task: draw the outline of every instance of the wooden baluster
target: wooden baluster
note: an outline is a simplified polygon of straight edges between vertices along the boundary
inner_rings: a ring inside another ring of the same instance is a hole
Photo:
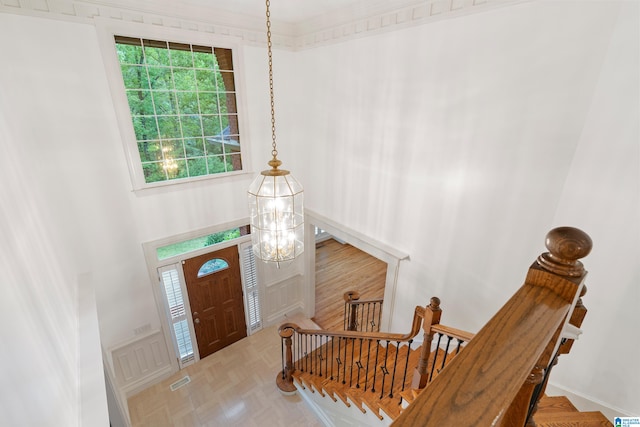
[[[357,312],[356,305],[351,304],[352,301],[356,301],[360,299],[360,294],[356,291],[346,291],[343,295],[345,302],[345,311],[347,315],[347,330],[352,331],[357,331]]]
[[[411,387],[415,389],[421,389],[425,387],[428,381],[429,376],[428,369],[428,361],[430,356],[433,334],[431,331],[431,326],[440,323],[441,315],[442,311],[440,307],[440,299],[436,297],[432,297],[430,301],[430,305],[426,306],[423,322],[424,337],[420,357],[417,368],[414,371]]]
[[[591,238],[581,230],[570,227],[560,227],[552,230],[546,236],[546,246],[549,251],[544,253],[538,257],[537,262],[531,269],[540,269],[574,280],[582,285],[586,273],[582,263],[578,260],[588,255],[592,248]],[[544,370],[553,366],[557,350],[562,348],[559,344],[564,324],[561,324],[558,328],[525,382],[512,402],[502,419],[501,426],[512,426],[535,425],[531,417],[527,419],[536,387],[545,380]],[[586,309],[580,311],[575,316],[580,319],[580,324],[586,313]],[[575,307],[577,307],[583,291],[579,288],[580,295],[575,295]],[[570,312],[569,316],[570,322],[573,318],[574,312]],[[535,408],[538,402],[533,402]]]
[[[296,391],[296,387],[293,383],[292,373],[296,370],[293,364],[292,345],[292,338],[296,326],[288,323],[281,326],[278,331],[284,343],[285,349],[285,356],[284,370],[282,373],[278,373],[276,381],[277,386],[283,393],[292,393]]]

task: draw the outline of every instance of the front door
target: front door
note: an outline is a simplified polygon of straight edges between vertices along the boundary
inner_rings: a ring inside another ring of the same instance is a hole
[[[239,258],[237,246],[231,247],[183,261],[183,268],[200,358],[203,358],[247,336],[244,309],[242,287],[239,265]]]

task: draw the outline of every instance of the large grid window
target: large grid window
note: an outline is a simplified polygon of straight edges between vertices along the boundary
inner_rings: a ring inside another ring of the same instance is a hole
[[[242,169],[235,82],[231,49],[118,36],[114,37],[123,79],[145,183],[151,183],[238,171]]]

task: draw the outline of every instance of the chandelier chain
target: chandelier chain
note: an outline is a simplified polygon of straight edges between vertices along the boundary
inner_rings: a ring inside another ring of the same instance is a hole
[[[272,48],[271,33],[270,8],[270,1],[266,0],[266,16],[267,38],[268,57],[269,75],[270,102],[272,141],[272,155],[275,160],[277,156],[275,122],[274,96],[273,73]]]

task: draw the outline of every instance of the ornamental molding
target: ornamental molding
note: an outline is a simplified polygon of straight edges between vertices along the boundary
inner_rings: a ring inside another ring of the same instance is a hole
[[[96,21],[104,19],[200,32],[237,38],[249,45],[267,46],[263,19],[203,7],[181,6],[179,10],[166,4],[156,5],[151,2],[138,2],[134,8],[124,0],[111,0],[107,2],[85,0],[0,0],[0,13],[9,13],[95,25]],[[275,21],[272,27],[272,43],[278,48],[296,51],[317,47],[433,22],[481,12],[531,1],[532,0],[406,0],[400,8],[396,2],[393,9],[372,8],[363,12],[346,9],[336,11],[294,24]],[[213,16],[203,20],[202,16]]]

